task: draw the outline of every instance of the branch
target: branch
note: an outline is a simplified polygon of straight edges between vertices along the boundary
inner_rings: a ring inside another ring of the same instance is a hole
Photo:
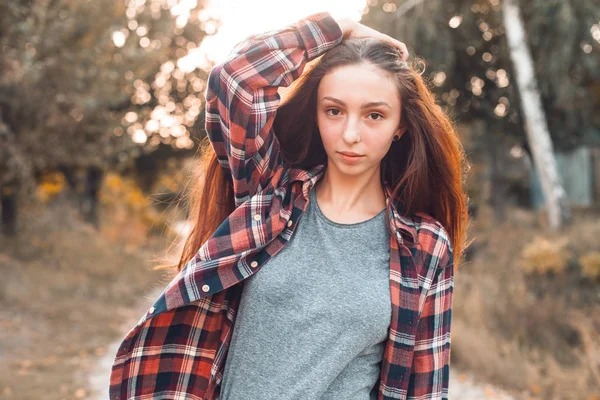
[[[405,2],[395,11],[394,17],[398,18],[403,16],[408,12],[418,5],[422,3],[424,0],[409,0]]]

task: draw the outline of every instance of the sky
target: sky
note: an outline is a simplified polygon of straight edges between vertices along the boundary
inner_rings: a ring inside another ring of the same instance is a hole
[[[204,39],[199,48],[200,52],[204,53],[207,58],[217,63],[224,60],[227,55],[239,41],[252,34],[260,33],[284,27],[314,13],[327,11],[335,18],[349,17],[359,21],[367,0],[303,0],[297,1],[275,0],[211,0],[208,12],[212,15],[220,19],[222,25],[216,33]]]

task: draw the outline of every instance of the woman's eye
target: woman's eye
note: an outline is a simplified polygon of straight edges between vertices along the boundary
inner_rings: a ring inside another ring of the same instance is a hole
[[[338,116],[339,115],[341,111],[338,109],[333,108],[326,110],[326,113],[331,113],[330,115],[334,116]],[[369,116],[370,116],[372,120],[377,120],[385,118],[382,115],[378,113],[370,113]]]

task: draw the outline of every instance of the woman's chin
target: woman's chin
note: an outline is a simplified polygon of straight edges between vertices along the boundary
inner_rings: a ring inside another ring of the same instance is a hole
[[[362,162],[350,163],[346,163],[338,160],[332,161],[331,158],[328,162],[329,168],[333,165],[336,170],[340,173],[344,175],[353,176],[359,176],[367,172],[370,168],[366,163]]]

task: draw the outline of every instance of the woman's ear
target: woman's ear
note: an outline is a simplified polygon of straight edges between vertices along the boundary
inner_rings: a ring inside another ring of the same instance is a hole
[[[407,130],[408,129],[406,125],[405,124],[401,124],[396,131],[395,130],[394,136],[399,136],[401,137]]]

